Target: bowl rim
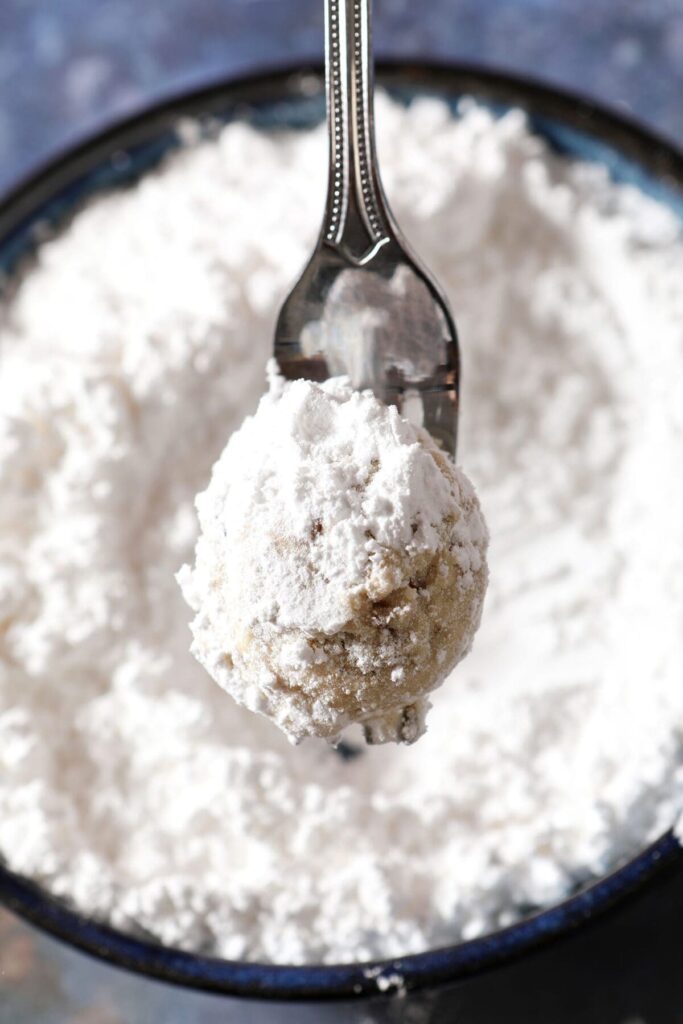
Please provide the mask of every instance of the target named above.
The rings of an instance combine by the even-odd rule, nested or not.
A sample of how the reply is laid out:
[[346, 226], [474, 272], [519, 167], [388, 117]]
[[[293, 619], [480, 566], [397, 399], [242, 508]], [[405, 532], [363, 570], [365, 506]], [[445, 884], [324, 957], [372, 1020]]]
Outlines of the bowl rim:
[[[105, 962], [157, 980], [194, 989], [259, 999], [323, 1001], [395, 994], [398, 987], [410, 992], [442, 985], [495, 968], [618, 911], [625, 901], [636, 898], [646, 884], [683, 867], [683, 850], [671, 829], [625, 864], [561, 902], [509, 926], [471, 940], [417, 954], [360, 963], [299, 966], [233, 961], [191, 953], [132, 936], [83, 915], [29, 880], [0, 864], [0, 905], [53, 936]], [[322, 89], [322, 66], [296, 64], [241, 76], [212, 78], [191, 89], [174, 92], [81, 137], [19, 178], [0, 198], [0, 240], [23, 231], [46, 200], [118, 150], [128, 149], [165, 130], [171, 131], [181, 117], [221, 109], [301, 99], [308, 82]], [[633, 118], [579, 94], [519, 75], [504, 73], [474, 64], [394, 60], [377, 62], [378, 82], [390, 88], [458, 95], [467, 94], [509, 106], [518, 104], [535, 115], [561, 121], [623, 155], [683, 200], [683, 151]], [[403, 980], [400, 987], [392, 980], [397, 974]]]
[[[416, 88], [438, 92], [474, 93], [485, 98], [504, 98], [548, 117], [556, 116], [589, 135], [609, 139], [612, 146], [638, 163], [673, 190], [683, 192], [683, 146], [631, 114], [585, 94], [526, 75], [507, 72], [472, 62], [430, 60], [419, 58], [383, 59], [376, 61], [376, 74], [379, 86]], [[302, 80], [321, 81], [325, 70], [319, 62], [272, 65], [243, 75], [212, 75], [188, 88], [171, 89], [151, 101], [137, 104], [128, 113], [106, 119], [101, 126], [75, 133], [72, 138], [32, 164], [0, 191], [0, 236], [4, 236], [24, 210], [35, 205], [35, 193], [48, 184], [53, 192], [55, 182], [73, 175], [99, 152], [111, 154], [111, 147], [125, 135], [126, 144], [134, 144], [138, 135], [146, 135], [152, 123], [171, 128], [181, 116], [211, 109], [230, 96], [236, 105], [300, 96]]]

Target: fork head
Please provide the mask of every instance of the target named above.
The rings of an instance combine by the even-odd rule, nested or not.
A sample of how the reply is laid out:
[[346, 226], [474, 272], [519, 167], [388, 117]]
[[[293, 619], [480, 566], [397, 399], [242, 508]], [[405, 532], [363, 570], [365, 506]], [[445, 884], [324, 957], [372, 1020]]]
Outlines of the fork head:
[[454, 457], [456, 445], [459, 382], [459, 354], [456, 330], [448, 306], [427, 273], [396, 238], [385, 234], [378, 242], [364, 237], [362, 246], [338, 245], [322, 236], [307, 266], [281, 308], [275, 331], [274, 356], [285, 379], [304, 378], [321, 382], [331, 376], [347, 375], [355, 389], [371, 389], [384, 403], [395, 405], [410, 420], [423, 426]]

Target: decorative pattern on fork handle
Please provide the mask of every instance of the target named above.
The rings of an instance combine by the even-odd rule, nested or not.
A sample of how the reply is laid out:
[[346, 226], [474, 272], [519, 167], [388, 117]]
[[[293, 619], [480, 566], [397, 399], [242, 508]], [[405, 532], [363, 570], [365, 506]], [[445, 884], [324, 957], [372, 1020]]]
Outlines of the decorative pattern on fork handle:
[[[376, 172], [373, 114], [373, 81], [370, 22], [370, 0], [326, 0], [326, 31], [328, 114], [330, 143], [328, 193], [323, 234], [326, 243], [339, 249], [352, 264], [366, 265], [389, 240], [387, 217]], [[352, 118], [347, 115], [351, 107], [354, 114]]]

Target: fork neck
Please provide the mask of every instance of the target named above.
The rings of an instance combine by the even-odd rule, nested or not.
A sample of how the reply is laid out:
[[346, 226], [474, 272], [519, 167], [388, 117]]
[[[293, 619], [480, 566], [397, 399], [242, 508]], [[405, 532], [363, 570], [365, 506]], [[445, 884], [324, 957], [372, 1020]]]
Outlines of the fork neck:
[[373, 121], [373, 72], [371, 42], [371, 0], [325, 0], [327, 113], [329, 142], [329, 182], [322, 236], [324, 242], [342, 252], [345, 258], [359, 265], [369, 262], [390, 237], [390, 223], [378, 174]]

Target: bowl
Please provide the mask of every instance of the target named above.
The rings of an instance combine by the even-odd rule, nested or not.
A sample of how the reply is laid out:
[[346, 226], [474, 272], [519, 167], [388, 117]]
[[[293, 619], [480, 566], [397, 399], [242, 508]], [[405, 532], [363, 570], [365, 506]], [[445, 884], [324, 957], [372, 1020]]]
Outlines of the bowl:
[[[663, 1005], [676, 995], [683, 1006], [683, 982], [673, 956], [667, 982], [667, 954], [683, 936], [675, 931], [675, 908], [683, 906], [683, 852], [670, 831], [633, 860], [558, 905], [484, 937], [416, 955], [374, 963], [321, 966], [287, 966], [232, 962], [184, 952], [141, 940], [84, 917], [27, 880], [0, 866], [0, 901], [16, 915], [71, 947], [136, 975], [137, 993], [131, 1005], [146, 1006], [153, 979], [184, 989], [169, 996], [166, 1011], [154, 1019], [173, 1020], [186, 998], [189, 1009], [178, 1020], [213, 1020], [214, 999], [198, 1007], [189, 989], [221, 994], [221, 1007], [242, 1006], [233, 999], [252, 999], [248, 1020], [319, 1020], [391, 1020], [390, 1007], [415, 1008], [416, 1020], [451, 1020], [457, 1006], [460, 1021], [492, 1020], [500, 1012], [509, 1021], [535, 1014], [554, 1021], [611, 1021], [622, 1003], [625, 1014]], [[0, 286], [34, 250], [46, 224], [59, 225], [93, 194], [134, 182], [179, 143], [174, 128], [180, 118], [191, 116], [210, 122], [244, 118], [264, 128], [278, 126], [309, 127], [324, 117], [324, 87], [320, 68], [280, 70], [237, 80], [221, 81], [167, 100], [109, 128], [64, 153], [15, 186], [0, 202]], [[462, 95], [470, 95], [500, 112], [515, 105], [527, 111], [533, 129], [558, 152], [605, 165], [615, 181], [627, 182], [668, 205], [683, 218], [683, 155], [642, 127], [585, 99], [523, 79], [465, 66], [386, 63], [378, 68], [379, 82], [403, 101], [417, 95], [438, 95], [454, 107]], [[117, 971], [97, 991], [116, 990]], [[656, 985], [644, 977], [655, 960], [657, 967]], [[568, 984], [572, 992], [560, 1001], [557, 992]], [[399, 992], [391, 980], [397, 973], [403, 979]], [[75, 971], [84, 958], [73, 952]]]

